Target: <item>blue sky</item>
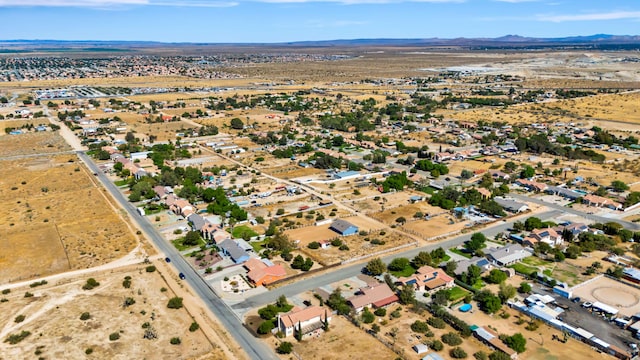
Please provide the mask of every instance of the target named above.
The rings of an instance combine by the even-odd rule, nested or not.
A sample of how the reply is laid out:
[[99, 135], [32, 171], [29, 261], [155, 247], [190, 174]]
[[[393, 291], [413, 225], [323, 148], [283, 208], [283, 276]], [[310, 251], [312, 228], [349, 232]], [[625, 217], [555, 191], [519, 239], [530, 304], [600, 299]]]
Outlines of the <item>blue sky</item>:
[[144, 40], [170, 42], [276, 42], [368, 38], [416, 38], [497, 37], [509, 34], [537, 37], [557, 37], [603, 33], [620, 35], [625, 34], [640, 35], [640, 0], [358, 0], [0, 0], [0, 39], [108, 40]]

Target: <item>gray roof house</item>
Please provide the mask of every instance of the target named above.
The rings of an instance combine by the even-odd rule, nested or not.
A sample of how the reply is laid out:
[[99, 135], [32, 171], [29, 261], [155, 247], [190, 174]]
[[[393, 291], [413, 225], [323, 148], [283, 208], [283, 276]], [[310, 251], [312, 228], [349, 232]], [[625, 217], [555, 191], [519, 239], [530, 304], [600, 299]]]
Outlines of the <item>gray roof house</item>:
[[506, 210], [510, 212], [516, 213], [525, 211], [529, 209], [528, 205], [524, 203], [518, 202], [512, 200], [504, 199], [506, 198], [495, 197], [494, 200], [495, 202]]
[[568, 188], [556, 186], [548, 186], [545, 192], [563, 197], [573, 201], [583, 196], [583, 194], [581, 194]]
[[206, 222], [206, 221], [203, 217], [198, 214], [195, 214], [195, 213], [188, 216], [187, 217], [188, 222], [190, 223], [193, 231], [199, 231], [205, 226]]
[[490, 262], [486, 258], [480, 257], [472, 257], [474, 258], [467, 259], [457, 262], [457, 266], [454, 273], [458, 276], [466, 272], [471, 265], [475, 265], [481, 268], [482, 272], [488, 271], [492, 267]]
[[223, 254], [227, 255], [237, 264], [243, 263], [250, 258], [249, 254], [244, 250], [234, 241], [230, 239], [227, 239], [217, 245], [219, 249], [223, 252]]
[[505, 246], [486, 253], [487, 259], [492, 262], [492, 264], [499, 266], [507, 266], [522, 260], [532, 255], [529, 251], [525, 250], [520, 244], [511, 244]]
[[330, 229], [334, 231], [343, 236], [356, 234], [358, 231], [358, 227], [355, 225], [350, 223], [350, 222], [340, 219], [335, 219], [337, 220], [334, 220], [330, 227]]

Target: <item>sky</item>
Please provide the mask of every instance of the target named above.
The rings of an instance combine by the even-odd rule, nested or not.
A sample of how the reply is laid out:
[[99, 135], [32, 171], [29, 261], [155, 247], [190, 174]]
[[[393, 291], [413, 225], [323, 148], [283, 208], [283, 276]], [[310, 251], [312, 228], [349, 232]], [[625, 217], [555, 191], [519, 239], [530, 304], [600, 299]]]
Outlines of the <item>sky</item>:
[[0, 0], [0, 40], [24, 39], [79, 40], [112, 40], [210, 43], [275, 43], [279, 42], [375, 38], [417, 38], [498, 37], [510, 34], [533, 37], [557, 37], [599, 34], [640, 35], [640, 0], [356, 0]]

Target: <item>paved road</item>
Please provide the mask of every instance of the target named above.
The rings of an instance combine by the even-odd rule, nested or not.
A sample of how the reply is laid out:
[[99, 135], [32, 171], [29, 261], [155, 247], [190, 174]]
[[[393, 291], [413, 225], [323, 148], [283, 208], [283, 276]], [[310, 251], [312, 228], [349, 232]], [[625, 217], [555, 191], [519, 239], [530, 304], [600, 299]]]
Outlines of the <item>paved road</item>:
[[171, 264], [180, 272], [186, 275], [185, 280], [218, 318], [224, 327], [235, 340], [241, 348], [243, 348], [251, 359], [259, 360], [266, 359], [279, 359], [273, 351], [249, 332], [243, 325], [241, 320], [213, 291], [209, 286], [184, 259], [175, 248], [158, 233], [153, 226], [145, 217], [141, 217], [134, 206], [129, 202], [119, 190], [84, 152], [76, 152], [80, 158], [97, 177], [104, 186], [127, 212], [131, 218], [139, 224], [142, 229], [152, 240], [159, 250], [172, 260]]
[[564, 212], [580, 216], [587, 219], [595, 221], [601, 223], [611, 222], [615, 222], [623, 226], [627, 229], [632, 230], [640, 230], [640, 224], [618, 219], [604, 217], [592, 214], [588, 214], [582, 211], [576, 210], [572, 208], [567, 207], [551, 202], [547, 202], [540, 199], [523, 195], [511, 193], [510, 192], [509, 196], [520, 201], [531, 202], [555, 209], [560, 210]]
[[[241, 302], [232, 305], [231, 307], [240, 313], [242, 313], [251, 308], [263, 306], [269, 303], [276, 301], [279, 296], [284, 295], [287, 297], [291, 297], [301, 293], [355, 276], [361, 273], [364, 265], [362, 263], [358, 263], [316, 276], [301, 280], [291, 284], [274, 289], [268, 292], [250, 297]], [[387, 256], [382, 258], [385, 263], [390, 263], [392, 259], [399, 257], [413, 258], [421, 251], [430, 251], [441, 246], [446, 249], [457, 246], [470, 238], [471, 234], [464, 234], [448, 240], [423, 247], [411, 249], [400, 253]], [[506, 232], [512, 225], [515, 220], [504, 222], [480, 231], [490, 239], [500, 232]], [[536, 215], [542, 219], [549, 219], [557, 217], [561, 215], [561, 211], [555, 210], [551, 210]]]

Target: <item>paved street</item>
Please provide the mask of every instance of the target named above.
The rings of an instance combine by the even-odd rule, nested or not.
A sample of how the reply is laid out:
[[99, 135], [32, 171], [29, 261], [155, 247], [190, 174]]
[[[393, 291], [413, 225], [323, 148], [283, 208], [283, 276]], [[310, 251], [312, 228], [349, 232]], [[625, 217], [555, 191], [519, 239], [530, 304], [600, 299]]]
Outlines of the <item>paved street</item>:
[[222, 325], [236, 341], [247, 353], [250, 358], [258, 360], [265, 359], [278, 359], [272, 350], [250, 333], [243, 325], [241, 320], [213, 291], [209, 286], [183, 258], [170, 242], [166, 241], [155, 229], [153, 225], [144, 217], [140, 216], [136, 209], [124, 196], [118, 189], [84, 152], [79, 151], [78, 156], [98, 178], [104, 186], [127, 212], [130, 218], [134, 220], [154, 243], [158, 250], [171, 258], [171, 262], [178, 272], [185, 274], [185, 280], [218, 318]]
[[[232, 308], [241, 314], [252, 308], [262, 306], [275, 301], [279, 296], [284, 295], [288, 297], [323, 286], [355, 276], [361, 273], [364, 265], [362, 262], [357, 264], [346, 266], [333, 271], [310, 277], [285, 286], [280, 287], [272, 290], [267, 293], [250, 297], [243, 301], [232, 305]], [[470, 238], [471, 234], [464, 234], [445, 241], [436, 243], [423, 247], [411, 249], [403, 252], [387, 256], [381, 259], [386, 263], [390, 263], [392, 259], [399, 257], [413, 258], [421, 251], [430, 251], [439, 247], [448, 248], [458, 246]], [[480, 231], [490, 238], [501, 232], [506, 232], [512, 225], [514, 221], [508, 221]], [[561, 212], [557, 210], [550, 210], [536, 215], [542, 219], [551, 219], [560, 216]]]

